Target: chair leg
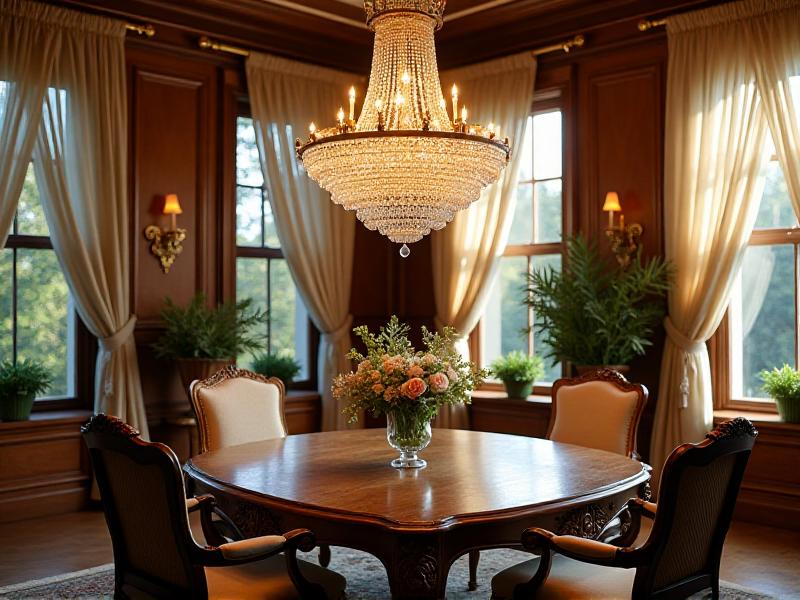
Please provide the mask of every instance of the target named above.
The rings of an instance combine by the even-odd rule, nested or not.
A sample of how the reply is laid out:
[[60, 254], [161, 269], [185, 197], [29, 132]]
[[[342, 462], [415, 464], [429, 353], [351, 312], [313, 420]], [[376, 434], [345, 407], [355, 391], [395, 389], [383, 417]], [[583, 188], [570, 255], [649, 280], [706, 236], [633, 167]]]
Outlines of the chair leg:
[[718, 577], [712, 580], [711, 587], [711, 596], [712, 600], [718, 600], [720, 591], [719, 581]]
[[477, 572], [480, 556], [480, 552], [477, 550], [473, 550], [468, 553], [469, 561], [469, 570], [468, 591], [474, 591], [478, 588], [477, 579]]
[[321, 566], [327, 568], [330, 563], [331, 557], [331, 553], [330, 546], [326, 544], [320, 544], [319, 548], [319, 552], [318, 561]]

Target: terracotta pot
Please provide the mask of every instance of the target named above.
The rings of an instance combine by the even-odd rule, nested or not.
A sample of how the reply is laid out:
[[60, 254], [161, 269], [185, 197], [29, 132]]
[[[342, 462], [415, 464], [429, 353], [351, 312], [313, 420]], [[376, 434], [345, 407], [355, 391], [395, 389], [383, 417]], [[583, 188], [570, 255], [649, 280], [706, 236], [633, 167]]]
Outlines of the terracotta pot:
[[630, 365], [573, 365], [573, 366], [579, 377], [587, 373], [603, 369], [611, 369], [623, 374], [630, 372]]
[[234, 363], [233, 359], [211, 359], [189, 358], [179, 358], [177, 362], [182, 384], [188, 396], [190, 386], [193, 381], [198, 380], [205, 379], [225, 367]]

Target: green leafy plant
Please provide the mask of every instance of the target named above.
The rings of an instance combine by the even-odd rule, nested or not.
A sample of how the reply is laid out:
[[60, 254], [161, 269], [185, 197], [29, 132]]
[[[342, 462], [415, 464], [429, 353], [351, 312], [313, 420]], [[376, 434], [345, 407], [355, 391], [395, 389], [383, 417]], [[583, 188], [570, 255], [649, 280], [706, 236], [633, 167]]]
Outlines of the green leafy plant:
[[601, 257], [595, 244], [577, 235], [567, 241], [566, 269], [561, 273], [550, 267], [529, 274], [525, 303], [532, 308], [537, 318], [535, 327], [543, 336], [550, 350], [545, 354], [554, 362], [569, 361], [577, 365], [626, 365], [636, 356], [644, 354], [646, 347], [652, 345], [652, 336], [655, 328], [664, 316], [665, 308], [663, 300], [670, 286], [672, 271], [670, 264], [658, 256], [643, 263], [638, 254], [626, 270]]
[[10, 360], [6, 360], [0, 363], [0, 401], [11, 398], [22, 397], [35, 397], [48, 389], [52, 381], [52, 377], [43, 364], [32, 360], [23, 359], [14, 363]]
[[497, 378], [504, 382], [511, 382], [530, 383], [535, 381], [541, 377], [544, 373], [543, 359], [536, 355], [529, 355], [520, 351], [513, 351], [504, 356], [497, 358], [491, 365], [490, 370]]
[[252, 370], [268, 377], [276, 377], [280, 379], [287, 385], [291, 383], [296, 375], [300, 372], [301, 366], [292, 356], [266, 353], [255, 355], [251, 366]]
[[784, 421], [795, 423], [800, 421], [800, 372], [785, 363], [781, 369], [775, 368], [771, 371], [761, 371], [759, 375], [763, 382], [763, 388], [775, 401], [781, 416]]
[[222, 304], [214, 308], [208, 308], [204, 294], [198, 292], [185, 307], [178, 306], [169, 298], [165, 298], [165, 305], [160, 314], [166, 326], [165, 332], [153, 346], [157, 356], [164, 358], [232, 359], [245, 352], [255, 352], [263, 349], [265, 344], [264, 335], [257, 326], [267, 323], [268, 313], [252, 307], [250, 299]]

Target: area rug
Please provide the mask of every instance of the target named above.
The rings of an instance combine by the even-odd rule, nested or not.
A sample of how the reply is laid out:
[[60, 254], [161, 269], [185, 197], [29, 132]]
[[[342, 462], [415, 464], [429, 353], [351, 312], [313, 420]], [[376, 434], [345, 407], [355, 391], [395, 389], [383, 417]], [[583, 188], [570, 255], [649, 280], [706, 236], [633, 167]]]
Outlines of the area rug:
[[[0, 588], [0, 599], [6, 600], [29, 599], [111, 599], [113, 595], [113, 563], [85, 570]], [[347, 578], [347, 596], [349, 600], [373, 600], [386, 599], [390, 597], [386, 573], [380, 562], [369, 554], [345, 548], [333, 547], [330, 567]], [[478, 575], [479, 589], [473, 592], [467, 591], [468, 569], [467, 556], [455, 562], [448, 577], [447, 600], [481, 600], [489, 596], [489, 585], [493, 574], [513, 564], [528, 559], [529, 555], [513, 550], [491, 550], [481, 552]], [[773, 597], [726, 582], [722, 582], [720, 598], [726, 600], [774, 600]], [[314, 553], [302, 557], [316, 563], [316, 557]], [[697, 593], [691, 600], [699, 600], [705, 596]]]

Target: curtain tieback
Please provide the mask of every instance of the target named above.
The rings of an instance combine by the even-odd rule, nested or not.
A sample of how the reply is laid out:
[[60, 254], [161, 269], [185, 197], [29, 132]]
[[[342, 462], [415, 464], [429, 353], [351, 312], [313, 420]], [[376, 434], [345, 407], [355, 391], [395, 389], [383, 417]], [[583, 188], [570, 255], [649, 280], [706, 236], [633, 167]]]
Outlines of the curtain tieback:
[[681, 396], [680, 408], [684, 409], [688, 408], [689, 400], [689, 379], [688, 375], [689, 367], [689, 354], [702, 350], [705, 346], [704, 342], [700, 342], [689, 338], [680, 331], [674, 324], [668, 315], [663, 323], [669, 339], [683, 351], [683, 365], [681, 382], [679, 388]]
[[131, 315], [131, 316], [124, 326], [110, 336], [103, 338], [99, 338], [99, 344], [102, 350], [110, 354], [119, 349], [129, 338], [133, 334], [135, 326], [137, 320], [135, 315]]
[[350, 335], [353, 318], [353, 314], [348, 314], [341, 326], [334, 330], [329, 332], [322, 332], [322, 336], [326, 337], [329, 344], [333, 345]]

